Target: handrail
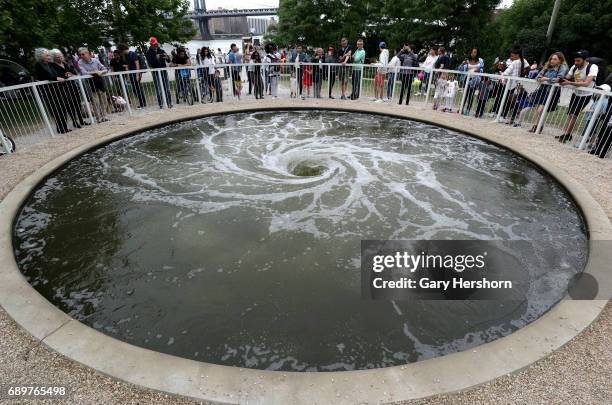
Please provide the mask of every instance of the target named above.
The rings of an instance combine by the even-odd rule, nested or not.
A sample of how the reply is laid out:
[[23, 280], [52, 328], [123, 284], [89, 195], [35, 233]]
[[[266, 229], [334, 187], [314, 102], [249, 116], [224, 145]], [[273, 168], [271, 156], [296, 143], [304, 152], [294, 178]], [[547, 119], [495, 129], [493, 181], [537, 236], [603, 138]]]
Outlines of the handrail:
[[[468, 72], [448, 69], [442, 69], [418, 67], [393, 66], [373, 64], [357, 64], [325, 63], [300, 62], [298, 66], [318, 66], [322, 67], [331, 66], [353, 68], [392, 69], [396, 72], [405, 71], [410, 71], [432, 73], [449, 73], [457, 75], [467, 76]], [[195, 70], [211, 67], [208, 65], [197, 64], [197, 65], [182, 66], [159, 68], [152, 68], [114, 72], [108, 71], [101, 76], [109, 77], [127, 74], [143, 74], [154, 72], [184, 70], [184, 69]], [[498, 74], [469, 72], [471, 76], [485, 77], [498, 80], [511, 80], [540, 85], [541, 83], [534, 79], [516, 76], [507, 76]], [[10, 86], [0, 87], [0, 93], [7, 91], [16, 90], [33, 86], [38, 86], [50, 83], [55, 83], [55, 81], [34, 81], [32, 82]], [[575, 89], [595, 94], [602, 94], [608, 96], [612, 96], [612, 91], [608, 91], [592, 88], [573, 86], [569, 84], [563, 87]], [[211, 65], [216, 69], [220, 69], [233, 67], [248, 68], [250, 63], [234, 64], [229, 63], [219, 64], [215, 64]], [[262, 67], [277, 66], [289, 68], [294, 68], [295, 62], [287, 62], [281, 63], [267, 63], [263, 62], [259, 64]], [[77, 75], [65, 80], [66, 81], [93, 78], [93, 75]], [[557, 83], [552, 84], [545, 83], [547, 85], [555, 87], [562, 87]], [[391, 70], [385, 73], [393, 73]]]
[[[222, 102], [223, 97], [239, 100], [243, 87], [236, 79], [236, 72], [240, 71], [241, 81], [249, 80], [250, 85], [263, 86], [252, 82], [253, 65], [259, 66], [260, 79], [267, 87], [273, 81], [282, 86], [285, 96], [289, 95], [289, 73], [298, 68], [299, 94], [302, 98], [311, 84], [306, 83], [308, 67], [327, 69], [316, 76], [313, 97], [332, 96], [332, 90], [337, 96], [342, 82], [342, 96], [348, 97], [348, 91], [355, 98], [376, 96], [371, 100], [388, 101], [403, 97], [407, 87], [406, 98], [435, 109], [443, 102], [442, 111], [460, 112], [465, 115], [473, 114], [478, 118], [495, 117], [494, 122], [504, 121], [515, 126], [525, 123], [533, 124], [532, 132], [567, 130], [571, 135], [572, 143], [580, 149], [591, 149], [604, 129], [603, 121], [612, 123], [608, 103], [612, 103], [612, 92], [592, 87], [577, 87], [570, 84], [540, 83], [535, 79], [497, 74], [419, 67], [392, 66], [380, 64], [329, 63], [308, 61], [295, 63], [290, 61], [270, 63], [263, 61], [258, 63], [250, 62], [237, 64], [227, 63], [198, 64], [103, 73], [106, 101], [101, 99], [96, 89], [99, 84], [90, 81], [94, 76], [90, 74], [76, 75], [62, 81], [38, 81], [0, 88], [0, 128], [12, 137], [51, 135], [69, 130], [66, 120], [80, 116], [93, 124], [107, 120], [106, 113], [121, 112], [131, 115], [140, 108], [157, 104], [162, 108], [172, 107], [172, 98], [188, 95], [187, 104], [212, 102], [212, 92], [218, 96], [214, 102]], [[438, 94], [439, 75], [443, 73], [448, 74], [454, 90], [452, 94]], [[202, 70], [212, 68], [219, 73], [215, 83]], [[529, 99], [520, 105], [520, 97], [525, 98], [526, 92], [528, 97], [538, 94], [538, 100]], [[580, 99], [583, 104], [576, 107], [574, 96], [594, 96]], [[558, 105], [566, 109], [562, 114], [550, 114]], [[612, 156], [612, 148], [606, 143], [604, 156]], [[489, 86], [484, 81], [471, 81], [474, 77], [489, 78]], [[62, 87], [61, 83], [78, 83], [75, 88]], [[178, 71], [186, 71], [190, 73], [179, 78]], [[515, 91], [517, 83], [525, 90]], [[350, 79], [352, 88], [346, 87]], [[27, 100], [18, 104], [17, 99]], [[425, 80], [420, 73], [428, 75]], [[190, 89], [194, 94], [184, 93]], [[147, 88], [149, 101], [145, 92]]]

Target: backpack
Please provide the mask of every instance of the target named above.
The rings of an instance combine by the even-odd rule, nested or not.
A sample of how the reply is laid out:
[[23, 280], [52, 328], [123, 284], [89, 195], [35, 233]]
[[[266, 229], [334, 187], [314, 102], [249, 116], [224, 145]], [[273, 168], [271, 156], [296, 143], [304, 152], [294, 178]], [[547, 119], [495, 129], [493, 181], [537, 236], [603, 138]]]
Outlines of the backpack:
[[607, 64], [602, 58], [594, 57], [590, 57], [585, 60], [590, 64], [587, 67], [587, 77], [590, 70], [591, 65], [594, 64], [598, 66], [598, 73], [595, 79], [596, 86], [602, 86], [606, 81]]
[[[275, 56], [277, 55], [271, 54], [266, 55], [266, 56], [270, 62], [271, 63], [279, 63], [280, 61], [280, 59]], [[269, 67], [271, 68], [270, 72], [272, 73], [276, 73], [280, 72], [281, 68], [279, 65], [274, 65]]]

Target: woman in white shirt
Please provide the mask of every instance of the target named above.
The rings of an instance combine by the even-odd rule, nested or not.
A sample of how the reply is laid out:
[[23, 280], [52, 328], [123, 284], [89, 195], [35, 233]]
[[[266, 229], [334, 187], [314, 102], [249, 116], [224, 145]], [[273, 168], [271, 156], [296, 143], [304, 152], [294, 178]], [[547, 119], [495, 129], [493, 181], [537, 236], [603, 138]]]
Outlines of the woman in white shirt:
[[400, 60], [397, 56], [400, 51], [399, 48], [395, 50], [395, 55], [391, 59], [387, 65], [387, 97], [383, 101], [387, 101], [391, 100], [393, 92], [393, 88], [395, 84], [395, 79], [397, 75], [398, 69], [401, 64]]
[[[507, 68], [502, 74], [503, 76], [514, 77], [526, 77], [526, 68], [528, 69], [530, 65], [527, 60], [523, 57], [521, 48], [515, 47], [510, 52], [510, 58], [507, 64]], [[517, 88], [519, 81], [510, 79], [509, 91], [505, 105], [503, 106], [502, 115], [504, 120], [511, 108], [518, 108], [516, 101], [517, 99]]]
[[[200, 52], [199, 58], [200, 62], [203, 67], [202, 78], [202, 98], [207, 98], [211, 103], [216, 92], [216, 83], [217, 79], [216, 75], [215, 60], [212, 55], [208, 47], [203, 47]], [[200, 69], [198, 69], [198, 76], [200, 76]], [[219, 95], [217, 95], [217, 101], [219, 101]]]
[[421, 84], [419, 88], [419, 94], [426, 94], [428, 89], [428, 85], [429, 77], [431, 71], [434, 67], [438, 57], [437, 53], [435, 49], [431, 49], [426, 58], [424, 62], [420, 65], [424, 70], [423, 80], [421, 80]]
[[380, 52], [377, 70], [375, 78], [375, 86], [374, 90], [375, 96], [374, 98], [376, 102], [383, 102], [384, 84], [385, 78], [387, 71], [387, 66], [389, 62], [389, 53], [385, 42], [380, 42], [379, 45]]

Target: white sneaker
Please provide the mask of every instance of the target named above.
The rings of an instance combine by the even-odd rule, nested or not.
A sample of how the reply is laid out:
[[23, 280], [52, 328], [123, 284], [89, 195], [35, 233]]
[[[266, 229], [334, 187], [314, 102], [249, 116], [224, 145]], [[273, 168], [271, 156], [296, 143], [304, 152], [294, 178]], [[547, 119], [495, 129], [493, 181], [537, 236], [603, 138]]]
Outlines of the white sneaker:
[[386, 97], [383, 99], [381, 100], [385, 102], [391, 101], [390, 100], [390, 99]]

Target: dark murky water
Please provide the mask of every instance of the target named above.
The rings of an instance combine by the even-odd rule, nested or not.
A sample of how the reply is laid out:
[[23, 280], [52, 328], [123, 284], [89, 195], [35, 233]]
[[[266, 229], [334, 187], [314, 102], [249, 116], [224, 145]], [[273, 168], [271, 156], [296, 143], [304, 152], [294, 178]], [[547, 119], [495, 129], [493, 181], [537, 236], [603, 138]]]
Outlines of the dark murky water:
[[24, 274], [43, 295], [72, 316], [105, 333], [142, 347], [209, 362], [264, 369], [306, 371], [347, 370], [398, 365], [461, 350], [504, 336], [537, 318], [561, 298], [569, 277], [581, 268], [557, 268], [541, 273], [547, 287], [534, 290], [525, 302], [452, 301], [388, 302], [360, 299], [360, 239], [457, 239], [552, 240], [570, 254], [584, 258], [586, 239], [583, 222], [569, 196], [552, 180], [523, 159], [497, 147], [448, 130], [414, 122], [366, 114], [297, 111], [234, 114], [197, 120], [154, 130], [112, 144], [75, 160], [46, 181], [34, 194], [17, 220], [15, 232], [16, 257]]

